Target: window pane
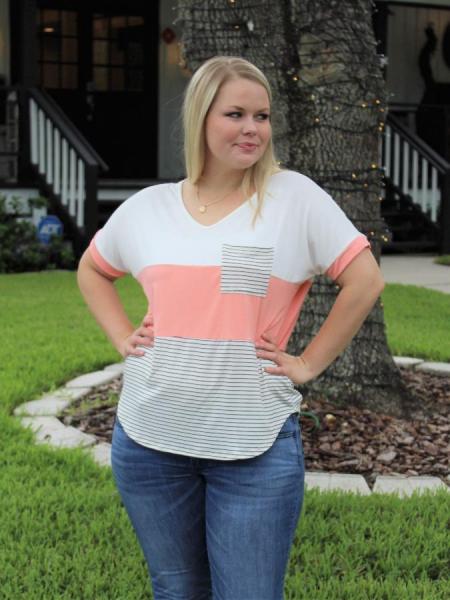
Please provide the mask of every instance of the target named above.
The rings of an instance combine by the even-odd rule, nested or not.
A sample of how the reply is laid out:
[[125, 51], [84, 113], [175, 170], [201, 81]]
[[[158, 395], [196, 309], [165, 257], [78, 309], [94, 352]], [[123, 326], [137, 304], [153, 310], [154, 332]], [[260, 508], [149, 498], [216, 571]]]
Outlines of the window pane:
[[109, 24], [109, 19], [103, 15], [99, 14], [95, 14], [93, 24], [93, 34], [94, 38], [108, 38]]
[[41, 31], [48, 33], [60, 33], [60, 26], [59, 11], [55, 10], [41, 10]]
[[127, 27], [126, 26], [126, 17], [120, 17], [116, 16], [118, 17], [112, 17], [111, 20], [111, 31], [110, 36], [114, 38], [118, 37], [120, 33], [120, 30], [122, 30]]
[[127, 55], [128, 59], [128, 64], [134, 66], [138, 66], [142, 65], [143, 61], [143, 48], [141, 43], [131, 42], [128, 45], [128, 51]]
[[100, 91], [104, 91], [108, 90], [108, 69], [103, 67], [97, 67], [93, 69], [94, 77], [95, 89]]
[[114, 90], [124, 90], [125, 84], [125, 82], [124, 69], [117, 68], [113, 68], [110, 72], [111, 72], [111, 89]]
[[139, 91], [143, 89], [143, 71], [139, 69], [127, 70], [127, 89], [135, 91]]
[[121, 65], [125, 64], [125, 54], [123, 50], [116, 40], [111, 40], [111, 44], [110, 49], [111, 53], [110, 60], [111, 64], [116, 65]]
[[54, 61], [56, 62], [60, 60], [60, 38], [54, 36], [49, 34], [47, 34], [41, 37], [42, 49], [42, 56], [45, 61]]
[[47, 88], [59, 88], [58, 75], [58, 70], [59, 66], [51, 64], [42, 64], [43, 74], [43, 86]]
[[61, 87], [65, 89], [76, 89], [78, 86], [78, 67], [75, 65], [61, 65], [61, 81], [62, 79]]
[[129, 16], [128, 18], [128, 22], [129, 26], [139, 26], [144, 24], [144, 20], [143, 17], [139, 16]]
[[77, 36], [77, 13], [74, 11], [66, 11], [62, 10], [61, 13], [62, 35], [70, 35]]
[[93, 43], [93, 64], [108, 64], [108, 41], [104, 41], [94, 40]]
[[67, 62], [77, 62], [78, 42], [77, 38], [62, 38], [62, 61]]

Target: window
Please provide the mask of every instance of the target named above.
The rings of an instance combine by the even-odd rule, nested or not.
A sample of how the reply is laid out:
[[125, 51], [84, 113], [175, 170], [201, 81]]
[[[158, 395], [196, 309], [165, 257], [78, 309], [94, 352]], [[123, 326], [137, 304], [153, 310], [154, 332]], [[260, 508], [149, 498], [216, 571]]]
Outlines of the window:
[[53, 89], [76, 89], [78, 85], [78, 20], [76, 11], [39, 9], [37, 13], [39, 81], [43, 87]]
[[143, 87], [144, 59], [143, 53], [144, 43], [144, 36], [143, 31], [144, 19], [140, 16], [110, 16], [99, 13], [95, 13], [93, 23], [92, 53], [93, 59], [93, 77], [96, 91], [142, 91]]

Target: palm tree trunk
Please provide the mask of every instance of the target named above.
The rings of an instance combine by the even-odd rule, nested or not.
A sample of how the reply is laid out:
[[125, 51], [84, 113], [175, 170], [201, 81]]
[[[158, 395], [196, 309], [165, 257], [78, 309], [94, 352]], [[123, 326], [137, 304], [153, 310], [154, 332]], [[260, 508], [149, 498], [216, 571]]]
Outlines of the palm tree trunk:
[[[182, 50], [187, 66], [194, 71], [205, 59], [215, 55], [238, 55], [248, 59], [264, 71], [272, 86], [274, 97], [274, 138], [277, 154], [283, 166], [297, 170], [313, 179], [331, 195], [359, 230], [367, 235], [378, 263], [385, 227], [380, 215], [380, 191], [382, 182], [378, 147], [386, 110], [386, 92], [377, 54], [371, 19], [372, 0], [281, 0], [274, 2], [267, 0], [179, 0], [178, 19], [183, 31]], [[350, 403], [396, 415], [408, 415], [415, 403], [406, 388], [387, 346], [382, 302], [380, 298], [348, 347], [320, 376], [299, 389], [305, 397], [324, 397], [338, 404]], [[299, 354], [316, 334], [332, 307], [339, 288], [325, 276], [317, 276], [314, 281], [289, 344], [288, 352]]]

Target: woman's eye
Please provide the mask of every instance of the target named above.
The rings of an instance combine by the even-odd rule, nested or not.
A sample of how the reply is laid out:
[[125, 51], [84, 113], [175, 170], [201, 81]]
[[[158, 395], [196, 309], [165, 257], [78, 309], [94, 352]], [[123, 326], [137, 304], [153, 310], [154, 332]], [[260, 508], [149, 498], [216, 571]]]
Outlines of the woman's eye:
[[[270, 115], [266, 113], [261, 113], [257, 115], [256, 114], [256, 119], [262, 121], [266, 120], [270, 118]], [[235, 118], [239, 118], [242, 116], [242, 112], [236, 111], [234, 112], [226, 113], [226, 116], [229, 117]]]

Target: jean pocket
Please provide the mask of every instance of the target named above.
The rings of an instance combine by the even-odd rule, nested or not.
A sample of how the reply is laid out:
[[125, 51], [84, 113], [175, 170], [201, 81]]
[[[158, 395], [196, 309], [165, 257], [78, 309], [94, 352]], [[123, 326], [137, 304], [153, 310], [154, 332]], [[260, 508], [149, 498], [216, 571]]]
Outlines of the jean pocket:
[[295, 435], [295, 431], [288, 431], [286, 432], [280, 432], [277, 437], [276, 439], [279, 439], [288, 437], [292, 437]]
[[291, 414], [286, 420], [279, 432], [276, 439], [280, 439], [288, 437], [293, 437], [296, 433], [296, 424], [297, 414]]

